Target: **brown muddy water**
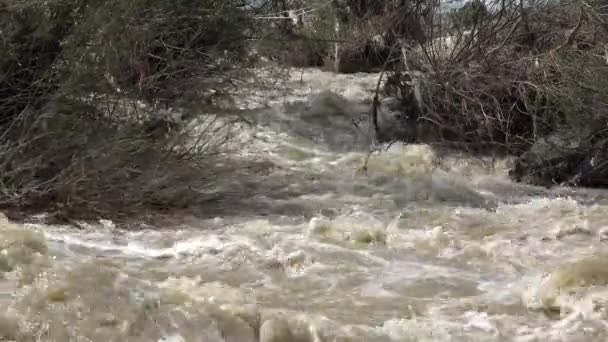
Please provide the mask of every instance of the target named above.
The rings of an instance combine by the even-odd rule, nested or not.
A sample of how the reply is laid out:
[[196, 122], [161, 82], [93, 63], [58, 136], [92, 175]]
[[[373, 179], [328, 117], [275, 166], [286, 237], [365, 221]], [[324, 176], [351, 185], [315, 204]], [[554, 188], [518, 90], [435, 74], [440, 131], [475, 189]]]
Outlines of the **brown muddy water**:
[[188, 224], [124, 232], [106, 220], [85, 229], [37, 224], [20, 225], [0, 220], [0, 319], [0, 341], [69, 341], [262, 342], [403, 341], [604, 341], [608, 339], [608, 192], [587, 190], [543, 189], [511, 183], [506, 176], [509, 160], [485, 161], [452, 156], [439, 159], [428, 146], [396, 144], [372, 155], [366, 173], [360, 171], [367, 149], [366, 129], [354, 127], [351, 120], [364, 116], [377, 75], [333, 75], [308, 69], [300, 82], [300, 73], [294, 73], [289, 94], [275, 94], [264, 107], [253, 108], [259, 99], [242, 98], [242, 109], [254, 109], [257, 128], [243, 128], [241, 159], [262, 161], [270, 166], [263, 176], [253, 175], [248, 179], [234, 179], [232, 187], [244, 190], [241, 196], [225, 203], [223, 213], [216, 218], [187, 220]]

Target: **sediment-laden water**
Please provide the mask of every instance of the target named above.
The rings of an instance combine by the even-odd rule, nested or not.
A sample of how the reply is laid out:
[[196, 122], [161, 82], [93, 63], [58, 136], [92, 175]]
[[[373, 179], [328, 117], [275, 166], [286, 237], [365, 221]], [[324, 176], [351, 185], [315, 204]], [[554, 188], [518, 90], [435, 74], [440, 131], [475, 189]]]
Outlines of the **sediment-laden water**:
[[269, 106], [253, 108], [251, 99], [241, 99], [243, 108], [250, 107], [258, 127], [244, 129], [239, 139], [245, 139], [240, 159], [264, 165], [225, 182], [225, 187], [241, 194], [227, 198], [217, 216], [206, 219], [187, 218], [175, 225], [124, 231], [107, 221], [81, 229], [32, 223], [20, 226], [3, 219], [0, 225], [0, 307], [0, 341], [239, 341], [605, 341], [608, 337], [608, 193], [594, 190], [543, 189], [511, 183], [506, 176], [509, 160], [487, 161], [454, 156], [438, 158], [428, 146], [394, 144], [371, 156], [365, 173], [362, 168], [368, 149], [367, 127], [357, 123], [367, 112], [377, 75], [332, 75], [313, 70], [295, 74], [289, 85], [290, 93], [270, 98]]

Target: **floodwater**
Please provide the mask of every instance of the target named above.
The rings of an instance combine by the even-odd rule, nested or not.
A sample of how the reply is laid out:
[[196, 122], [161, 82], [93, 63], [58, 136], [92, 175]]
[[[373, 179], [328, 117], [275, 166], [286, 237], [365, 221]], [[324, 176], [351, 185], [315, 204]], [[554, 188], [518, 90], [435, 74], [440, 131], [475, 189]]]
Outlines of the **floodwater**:
[[0, 315], [0, 341], [69, 341], [262, 342], [403, 341], [605, 341], [608, 337], [608, 240], [608, 193], [594, 190], [545, 189], [511, 183], [507, 176], [509, 160], [479, 160], [453, 155], [440, 158], [427, 146], [394, 144], [370, 155], [366, 171], [362, 166], [367, 154], [368, 139], [364, 119], [378, 74], [334, 75], [310, 69], [303, 74], [294, 71], [288, 85], [289, 93], [275, 92], [262, 107], [250, 98], [242, 97], [240, 106], [252, 114], [255, 127], [245, 127], [239, 136], [242, 164], [254, 161], [261, 166], [227, 181], [223, 186], [241, 195], [227, 198], [214, 218], [184, 218], [179, 224], [125, 231], [106, 221], [80, 229], [32, 223], [18, 226], [3, 219], [0, 225]]

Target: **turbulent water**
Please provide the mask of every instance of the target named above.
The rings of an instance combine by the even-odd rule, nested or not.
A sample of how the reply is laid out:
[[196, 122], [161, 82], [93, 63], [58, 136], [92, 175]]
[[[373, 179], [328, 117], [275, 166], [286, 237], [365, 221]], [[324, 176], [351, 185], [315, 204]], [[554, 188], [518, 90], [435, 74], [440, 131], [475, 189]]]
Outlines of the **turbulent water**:
[[256, 127], [242, 128], [240, 157], [244, 165], [257, 165], [225, 186], [241, 195], [228, 198], [216, 218], [186, 219], [180, 225], [123, 231], [106, 220], [84, 229], [36, 224], [17, 225], [4, 220], [0, 224], [0, 314], [0, 340], [33, 341], [228, 341], [232, 342], [343, 341], [600, 341], [608, 339], [608, 254], [603, 254], [608, 237], [608, 192], [560, 189], [548, 190], [511, 183], [506, 176], [509, 160], [487, 161], [454, 156], [438, 158], [428, 146], [395, 144], [372, 154], [364, 170], [368, 141], [364, 119], [378, 75], [334, 75], [313, 70], [294, 74], [288, 85], [289, 92], [266, 98], [266, 106], [256, 105], [262, 97], [240, 99], [242, 108], [253, 114]]

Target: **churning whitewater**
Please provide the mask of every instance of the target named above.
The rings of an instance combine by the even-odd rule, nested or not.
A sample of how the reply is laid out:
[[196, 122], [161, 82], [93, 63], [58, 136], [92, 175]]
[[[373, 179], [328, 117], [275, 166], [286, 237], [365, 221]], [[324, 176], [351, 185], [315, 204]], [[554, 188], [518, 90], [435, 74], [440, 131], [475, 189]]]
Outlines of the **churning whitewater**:
[[74, 227], [0, 222], [0, 306], [0, 341], [100, 341], [229, 342], [434, 341], [598, 341], [608, 339], [608, 240], [608, 192], [557, 188], [550, 190], [512, 183], [507, 176], [509, 160], [475, 160], [453, 155], [438, 157], [428, 146], [392, 144], [372, 154], [364, 170], [369, 143], [366, 119], [377, 78], [376, 74], [336, 75], [315, 70], [293, 73], [286, 90], [241, 97], [239, 104], [255, 124], [243, 126], [235, 140], [243, 165], [257, 164], [221, 186], [238, 194], [221, 202], [220, 216], [203, 219], [188, 218], [173, 226], [123, 231], [104, 219], [97, 226]]

